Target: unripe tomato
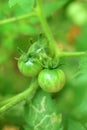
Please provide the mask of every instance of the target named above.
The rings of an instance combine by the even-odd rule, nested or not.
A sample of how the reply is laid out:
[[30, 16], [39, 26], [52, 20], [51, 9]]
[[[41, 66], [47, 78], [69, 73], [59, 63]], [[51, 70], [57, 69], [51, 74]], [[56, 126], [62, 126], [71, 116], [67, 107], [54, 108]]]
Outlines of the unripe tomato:
[[40, 71], [42, 68], [41, 64], [37, 62], [37, 59], [36, 61], [32, 61], [30, 58], [26, 61], [27, 60], [22, 60], [22, 56], [23, 57], [22, 55], [18, 61], [18, 67], [21, 73], [25, 75], [26, 76], [32, 77], [37, 75]]
[[61, 90], [64, 86], [65, 82], [65, 76], [64, 72], [60, 69], [56, 68], [58, 69], [43, 69], [39, 74], [38, 78], [38, 82], [40, 86], [44, 91], [52, 93], [53, 92], [57, 92]]
[[85, 24], [87, 21], [87, 13], [85, 8], [83, 4], [79, 2], [73, 2], [69, 4], [66, 10], [67, 15], [75, 24], [80, 25], [80, 26]]

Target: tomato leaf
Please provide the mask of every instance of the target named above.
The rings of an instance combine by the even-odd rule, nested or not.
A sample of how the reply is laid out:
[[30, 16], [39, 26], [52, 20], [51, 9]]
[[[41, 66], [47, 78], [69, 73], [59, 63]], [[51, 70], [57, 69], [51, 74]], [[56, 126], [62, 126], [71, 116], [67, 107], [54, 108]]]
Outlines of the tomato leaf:
[[28, 125], [24, 125], [24, 130], [35, 130], [32, 128]]
[[76, 96], [77, 104], [73, 110], [74, 116], [78, 118], [79, 119], [83, 120], [83, 119], [87, 121], [87, 113], [86, 115], [87, 111], [87, 54], [81, 58], [77, 72], [76, 76], [74, 78], [73, 83], [73, 87], [75, 91]]
[[16, 3], [17, 5], [17, 0], [9, 0], [8, 4], [9, 2], [9, 7], [11, 7], [15, 5]]
[[21, 8], [27, 12], [31, 11], [33, 8], [34, 4], [34, 0], [25, 0], [21, 1], [23, 0], [18, 0], [18, 4]]
[[[26, 104], [25, 103], [24, 111], [25, 109], [24, 114], [24, 118], [27, 124], [31, 126], [34, 130], [38, 129], [36, 130], [59, 130], [59, 129], [61, 125], [62, 119], [61, 113], [57, 114], [57, 111], [56, 104], [55, 100], [52, 99], [51, 94], [45, 92], [41, 90], [38, 90], [38, 91], [32, 101]], [[60, 129], [61, 130], [62, 130], [62, 128]]]
[[73, 114], [76, 118], [81, 120], [82, 121], [87, 121], [87, 92], [86, 92], [83, 97], [83, 100], [78, 104], [80, 105], [78, 105], [74, 108], [72, 114], [73, 112]]
[[46, 17], [50, 16], [50, 15], [58, 9], [59, 9], [66, 4], [69, 0], [63, 0], [59, 1], [54, 1], [46, 3], [44, 7], [44, 10]]
[[17, 4], [25, 11], [28, 12], [32, 10], [34, 5], [34, 0], [22, 0], [24, 1], [20, 0], [9, 0], [9, 6], [11, 7]]
[[78, 121], [71, 119], [69, 119], [68, 126], [68, 130], [86, 130], [86, 128]]
[[33, 35], [37, 34], [37, 29], [32, 26], [33, 25], [29, 25], [22, 23], [20, 23], [19, 26], [19, 32], [26, 35], [30, 34]]
[[79, 64], [78, 71], [77, 69], [77, 74], [75, 75], [79, 76], [80, 74], [84, 74], [85, 73], [86, 75], [87, 71], [87, 52], [85, 55], [81, 57]]

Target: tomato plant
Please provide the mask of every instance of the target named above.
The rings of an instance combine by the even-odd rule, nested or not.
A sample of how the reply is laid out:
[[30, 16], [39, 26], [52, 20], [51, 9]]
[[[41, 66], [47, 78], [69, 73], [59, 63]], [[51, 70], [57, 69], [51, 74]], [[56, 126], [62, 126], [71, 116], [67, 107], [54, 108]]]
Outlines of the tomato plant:
[[0, 3], [0, 130], [6, 130], [10, 129], [19, 130], [78, 130], [87, 130], [87, 50], [87, 43], [86, 45], [87, 37], [87, 0], [24, 0], [1, 0]]

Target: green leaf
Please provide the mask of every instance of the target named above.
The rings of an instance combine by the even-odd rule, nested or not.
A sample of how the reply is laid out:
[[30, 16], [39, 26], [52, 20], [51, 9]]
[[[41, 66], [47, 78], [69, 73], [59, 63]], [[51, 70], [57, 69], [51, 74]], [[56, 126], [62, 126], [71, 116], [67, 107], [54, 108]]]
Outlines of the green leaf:
[[32, 10], [34, 5], [34, 0], [9, 0], [9, 6], [11, 7], [15, 5], [16, 4], [18, 4], [24, 11], [28, 12]]
[[76, 118], [81, 120], [82, 121], [87, 121], [87, 91], [84, 95], [83, 99], [79, 105], [76, 105], [78, 106], [73, 109], [73, 114]]
[[0, 59], [0, 64], [4, 63], [9, 57], [9, 52], [7, 55], [6, 49], [5, 51], [2, 47], [0, 50], [0, 56], [1, 54]]
[[[86, 42], [87, 34], [87, 24], [85, 25], [81, 28], [81, 32], [80, 33], [76, 39], [75, 43], [74, 44], [77, 51], [87, 51], [87, 46]], [[87, 3], [86, 1], [85, 4]], [[87, 9], [87, 6], [86, 7]]]
[[8, 2], [10, 7], [15, 6], [13, 5], [17, 4], [17, 0], [9, 0], [9, 2]]
[[84, 125], [87, 130], [87, 121]]
[[80, 73], [87, 73], [87, 54], [85, 55], [81, 58], [78, 70]]
[[69, 0], [62, 0], [58, 1], [54, 1], [52, 3], [52, 1], [47, 3], [44, 7], [44, 11], [46, 16], [48, 17], [49, 16], [58, 9], [59, 9], [66, 4]]
[[24, 130], [33, 130], [33, 128], [32, 128], [28, 125], [24, 125], [23, 129], [24, 127]]
[[27, 12], [31, 11], [33, 8], [34, 4], [34, 0], [18, 0], [18, 2], [17, 2], [20, 7]]
[[28, 124], [33, 128], [35, 129], [33, 130], [59, 130], [62, 120], [62, 116], [60, 112], [58, 115], [56, 109], [56, 104], [55, 100], [52, 99], [51, 94], [45, 92], [41, 90], [39, 90], [36, 94], [32, 101], [32, 103], [31, 101], [28, 105], [28, 102], [25, 106], [24, 116], [25, 120], [27, 123]]
[[78, 121], [74, 121], [76, 120], [69, 119], [68, 126], [68, 130], [86, 130], [86, 128]]
[[74, 108], [72, 113], [73, 113], [75, 117], [81, 120], [83, 120], [83, 119], [87, 121], [87, 54], [81, 58], [77, 72], [76, 76], [74, 78], [73, 83], [73, 87], [75, 92], [77, 104], [76, 104], [75, 108]]
[[33, 35], [37, 34], [38, 30], [37, 32], [36, 28], [31, 25], [28, 25], [24, 23], [20, 23], [19, 28], [19, 32], [23, 34], [28, 35], [28, 34]]

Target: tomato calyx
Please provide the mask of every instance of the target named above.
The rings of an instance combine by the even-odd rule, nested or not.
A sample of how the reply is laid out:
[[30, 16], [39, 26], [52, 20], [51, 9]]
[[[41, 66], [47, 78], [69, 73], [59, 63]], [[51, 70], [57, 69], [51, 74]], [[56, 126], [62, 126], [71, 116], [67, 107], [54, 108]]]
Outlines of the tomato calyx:
[[42, 63], [44, 68], [50, 69], [54, 69], [58, 67], [59, 63], [59, 58], [57, 57], [58, 58], [54, 57], [53, 58], [49, 56], [48, 56], [45, 54], [43, 58], [43, 59]]
[[46, 50], [47, 54], [49, 49], [48, 48], [48, 41], [43, 34], [40, 34], [40, 35], [37, 41], [32, 44], [29, 49], [27, 53], [29, 55], [31, 55], [43, 53], [43, 49], [45, 53]]

